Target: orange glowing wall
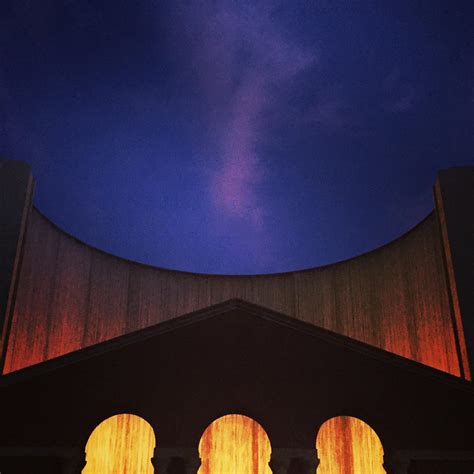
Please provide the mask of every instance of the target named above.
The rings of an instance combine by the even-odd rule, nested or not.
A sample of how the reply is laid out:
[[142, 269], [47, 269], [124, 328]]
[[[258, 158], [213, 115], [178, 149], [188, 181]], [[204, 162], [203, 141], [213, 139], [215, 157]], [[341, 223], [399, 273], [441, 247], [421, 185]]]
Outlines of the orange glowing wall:
[[33, 209], [29, 219], [24, 252], [5, 363], [4, 372], [9, 372], [233, 298], [239, 298], [314, 324], [456, 375], [461, 375], [436, 218], [434, 213], [414, 229], [397, 240], [379, 249], [341, 263], [304, 271], [258, 276], [227, 276], [192, 274], [155, 268], [124, 260], [94, 249], [65, 234]]
[[262, 427], [254, 420], [243, 415], [231, 414], [222, 417], [211, 423], [202, 435], [199, 445], [199, 454], [202, 462], [197, 474], [216, 474], [220, 473], [231, 474], [272, 474], [268, 464], [271, 456], [271, 446], [267, 435]]
[[320, 462], [316, 474], [385, 474], [386, 472], [383, 467], [383, 448], [379, 438], [373, 429], [361, 420], [353, 417], [342, 416], [330, 419], [321, 426], [317, 436], [316, 447]]
[[144, 420], [137, 416], [129, 414], [120, 414], [107, 419], [98, 425], [89, 437], [86, 447], [86, 465], [83, 470], [82, 474], [153, 474], [154, 470], [151, 460], [154, 454], [155, 438], [152, 427]]

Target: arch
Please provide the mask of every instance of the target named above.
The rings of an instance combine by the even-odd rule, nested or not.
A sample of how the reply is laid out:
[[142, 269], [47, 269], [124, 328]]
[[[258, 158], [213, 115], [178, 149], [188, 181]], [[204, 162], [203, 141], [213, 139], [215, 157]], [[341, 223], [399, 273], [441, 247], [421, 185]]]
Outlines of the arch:
[[271, 445], [267, 434], [261, 425], [252, 418], [238, 414], [228, 414], [213, 421], [204, 431], [199, 442], [199, 454], [202, 462], [197, 474], [213, 474], [217, 473], [236, 474], [272, 474], [269, 464], [271, 453]]
[[155, 436], [154, 431], [150, 424], [141, 417], [131, 414], [117, 414], [102, 421], [92, 432], [88, 439], [86, 446], [86, 464], [81, 474], [113, 474], [117, 473], [126, 474], [138, 473], [145, 474], [153, 474], [154, 470], [151, 460], [153, 456], [155, 445]]
[[326, 421], [319, 429], [316, 440], [316, 447], [320, 463], [316, 474], [386, 474], [383, 465], [383, 457], [384, 453], [382, 444], [376, 432], [365, 422], [357, 418], [349, 416], [337, 416]]

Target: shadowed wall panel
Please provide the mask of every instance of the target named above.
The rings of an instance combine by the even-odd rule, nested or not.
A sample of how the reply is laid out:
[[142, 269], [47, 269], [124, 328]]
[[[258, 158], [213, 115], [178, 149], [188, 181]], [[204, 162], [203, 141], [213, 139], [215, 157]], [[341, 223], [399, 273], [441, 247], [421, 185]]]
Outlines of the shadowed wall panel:
[[460, 167], [440, 171], [434, 190], [439, 219], [440, 229], [443, 241], [443, 247], [453, 308], [454, 319], [459, 337], [460, 351], [466, 378], [470, 378], [470, 365], [474, 367], [474, 293], [473, 289], [474, 273], [474, 221], [472, 217], [474, 213], [474, 167]]
[[11, 312], [15, 296], [15, 289], [18, 278], [18, 273], [21, 263], [21, 258], [27, 219], [31, 206], [31, 202], [34, 186], [30, 166], [24, 162], [0, 160], [0, 361], [4, 358], [6, 346], [3, 342], [8, 340], [11, 318]]
[[30, 217], [9, 346], [4, 371], [8, 372], [139, 329], [233, 298], [240, 298], [348, 336], [459, 376], [460, 370], [449, 304], [436, 218], [434, 213], [409, 233], [384, 247], [344, 262], [304, 271], [260, 276], [227, 276], [195, 274], [159, 269], [120, 259], [83, 244], [59, 230], [34, 209]]

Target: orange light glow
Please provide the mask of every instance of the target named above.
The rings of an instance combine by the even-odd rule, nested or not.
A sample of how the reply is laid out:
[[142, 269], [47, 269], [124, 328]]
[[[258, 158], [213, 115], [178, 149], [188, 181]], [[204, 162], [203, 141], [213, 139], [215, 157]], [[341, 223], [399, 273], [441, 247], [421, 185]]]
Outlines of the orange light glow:
[[271, 456], [271, 446], [267, 435], [263, 428], [254, 420], [242, 415], [232, 414], [221, 417], [210, 424], [202, 435], [199, 445], [199, 452], [201, 459], [201, 466], [197, 474], [272, 474], [268, 464]]
[[109, 418], [98, 425], [89, 437], [86, 447], [86, 465], [82, 472], [84, 474], [154, 474], [154, 469], [150, 459], [154, 456], [155, 438], [152, 427], [143, 419], [137, 416], [129, 414], [120, 414]]
[[258, 276], [225, 276], [190, 274], [147, 267], [106, 255], [78, 242], [60, 231], [35, 210], [30, 217], [4, 365], [4, 374], [132, 332], [234, 298], [239, 298], [383, 349], [458, 376], [461, 372], [456, 342], [458, 337], [461, 351], [465, 344], [461, 329], [454, 329], [437, 221], [434, 214], [407, 235], [380, 249], [342, 263], [300, 272]]
[[317, 436], [316, 446], [320, 463], [316, 474], [385, 474], [386, 472], [383, 467], [383, 448], [380, 440], [376, 433], [369, 425], [354, 417], [343, 416], [330, 419], [321, 426]]

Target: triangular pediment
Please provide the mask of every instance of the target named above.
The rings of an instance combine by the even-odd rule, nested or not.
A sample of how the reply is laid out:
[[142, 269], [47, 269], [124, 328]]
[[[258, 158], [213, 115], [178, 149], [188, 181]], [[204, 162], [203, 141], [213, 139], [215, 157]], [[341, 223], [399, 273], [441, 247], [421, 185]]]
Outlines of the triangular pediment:
[[[404, 433], [405, 427], [417, 418], [418, 437], [423, 441], [421, 434], [432, 429], [433, 416], [443, 416], [458, 429], [459, 439], [443, 438], [442, 443], [457, 443], [474, 422], [464, 407], [473, 405], [474, 391], [470, 383], [390, 353], [241, 300], [230, 300], [225, 302], [2, 377], [0, 392], [3, 409], [0, 413], [4, 434], [0, 444], [18, 443], [27, 434], [35, 442], [50, 442], [59, 438], [64, 445], [80, 445], [98, 421], [116, 413], [136, 413], [160, 427], [161, 442], [188, 444], [195, 441], [212, 419], [227, 413], [243, 413], [260, 420], [279, 419], [283, 440], [285, 423], [305, 424], [307, 436], [328, 417], [346, 414], [364, 419], [380, 433]], [[295, 445], [308, 442], [296, 438]], [[286, 423], [280, 418], [289, 417]]]

